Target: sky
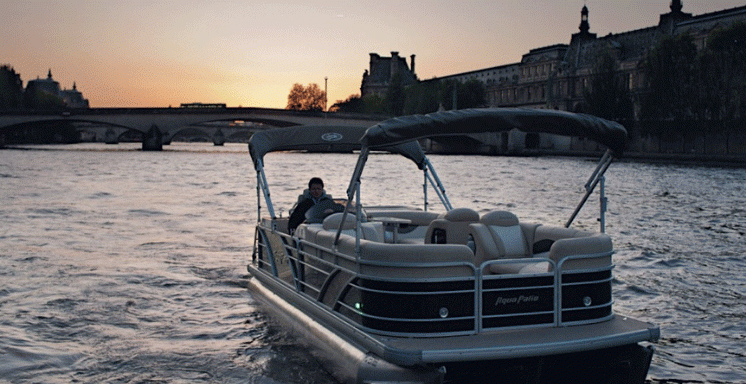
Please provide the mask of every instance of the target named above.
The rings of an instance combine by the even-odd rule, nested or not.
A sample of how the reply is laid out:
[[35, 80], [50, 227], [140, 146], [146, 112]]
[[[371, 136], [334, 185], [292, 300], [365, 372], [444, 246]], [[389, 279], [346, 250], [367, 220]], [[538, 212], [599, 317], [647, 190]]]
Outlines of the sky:
[[[359, 92], [363, 72], [369, 68], [369, 52], [389, 57], [394, 50], [406, 58], [415, 53], [415, 72], [421, 80], [517, 62], [530, 49], [569, 42], [571, 34], [578, 32], [581, 7], [588, 5], [590, 32], [603, 36], [657, 25], [660, 15], [669, 11], [670, 0], [414, 0], [340, 1], [314, 0], [269, 2], [246, 0], [225, 1], [167, 0], [2, 0], [0, 16], [0, 64], [10, 64], [25, 82], [47, 75], [48, 69], [64, 89], [76, 85], [93, 107], [165, 107], [194, 102], [224, 103], [231, 107], [285, 108], [292, 84], [317, 84], [328, 91], [329, 106]], [[746, 5], [746, 0], [683, 0], [683, 11], [696, 15]]]

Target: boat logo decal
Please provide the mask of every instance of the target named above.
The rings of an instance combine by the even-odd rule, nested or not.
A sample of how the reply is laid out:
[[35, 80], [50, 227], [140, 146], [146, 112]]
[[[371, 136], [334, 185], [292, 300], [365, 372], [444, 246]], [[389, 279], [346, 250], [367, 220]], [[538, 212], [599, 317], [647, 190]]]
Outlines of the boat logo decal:
[[496, 298], [495, 306], [501, 305], [514, 304], [518, 304], [532, 302], [539, 302], [539, 295], [531, 295], [527, 296], [521, 295], [520, 296], [508, 297], [503, 297], [501, 296]]
[[322, 140], [327, 141], [338, 141], [342, 139], [343, 135], [339, 133], [333, 132], [324, 133], [321, 137]]

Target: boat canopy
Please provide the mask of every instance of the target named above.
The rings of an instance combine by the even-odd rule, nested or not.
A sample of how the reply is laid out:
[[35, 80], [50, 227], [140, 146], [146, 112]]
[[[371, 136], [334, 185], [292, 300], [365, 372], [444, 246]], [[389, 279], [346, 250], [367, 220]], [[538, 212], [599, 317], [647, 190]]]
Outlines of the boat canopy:
[[[348, 202], [352, 201], [355, 192], [359, 190], [360, 178], [367, 160], [368, 153], [378, 148], [430, 137], [509, 131], [515, 129], [528, 133], [545, 133], [566, 136], [587, 138], [609, 147], [585, 186], [587, 192], [566, 224], [566, 228], [570, 225], [597, 185], [602, 183], [602, 202], [603, 198], [603, 176], [614, 157], [620, 157], [626, 146], [626, 129], [618, 123], [589, 115], [572, 113], [563, 111], [519, 108], [489, 108], [487, 109], [469, 109], [437, 112], [425, 115], [413, 115], [389, 119], [367, 129], [361, 140], [362, 145], [360, 154], [347, 190]], [[436, 190], [445, 194], [445, 190], [437, 179], [435, 180]], [[601, 204], [601, 222], [603, 232], [605, 204]], [[451, 204], [444, 201], [448, 210]], [[426, 160], [427, 167], [432, 168], [431, 164]]]
[[[264, 171], [263, 158], [268, 152], [298, 150], [325, 152], [351, 152], [355, 150], [360, 150], [362, 145], [360, 140], [368, 127], [344, 126], [313, 126], [307, 125], [258, 131], [251, 136], [248, 146], [257, 176], [257, 187], [258, 201], [263, 193], [271, 218], [276, 218], [270, 195], [269, 187]], [[427, 173], [428, 168], [432, 167], [417, 140], [404, 140], [393, 144], [384, 144], [377, 147], [373, 151], [384, 151], [401, 155], [413, 161], [419, 169]], [[431, 182], [442, 190], [442, 185], [436, 176]], [[443, 196], [443, 192], [436, 191], [441, 199], [447, 202], [447, 197]], [[261, 217], [261, 205], [259, 203], [257, 219]]]
[[425, 115], [413, 115], [389, 119], [369, 128], [361, 140], [363, 145], [372, 149], [382, 146], [428, 137], [450, 135], [508, 131], [515, 129], [529, 133], [545, 133], [565, 136], [584, 137], [605, 145], [614, 152], [615, 157], [620, 157], [626, 146], [626, 129], [620, 124], [590, 115], [571, 113], [563, 111], [540, 109], [514, 108], [492, 108], [490, 109], [469, 109], [437, 112]]
[[[361, 138], [369, 127], [343, 126], [313, 126], [308, 125], [259, 131], [253, 134], [249, 141], [249, 150], [254, 164], [255, 170], [259, 171], [263, 162], [263, 158], [267, 153], [275, 151], [282, 151], [299, 150], [325, 152], [350, 152], [361, 148]], [[418, 143], [411, 140], [402, 140], [395, 144], [385, 144], [375, 149], [400, 154], [415, 162], [420, 169], [424, 168], [425, 155]]]

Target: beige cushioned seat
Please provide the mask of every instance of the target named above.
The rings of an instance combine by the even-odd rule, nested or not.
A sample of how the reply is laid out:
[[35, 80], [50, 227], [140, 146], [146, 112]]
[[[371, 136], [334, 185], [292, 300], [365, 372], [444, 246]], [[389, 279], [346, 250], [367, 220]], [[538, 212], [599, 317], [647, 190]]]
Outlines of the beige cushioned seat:
[[[475, 265], [481, 265], [484, 261], [503, 259], [522, 259], [531, 257], [532, 253], [526, 232], [532, 231], [537, 226], [532, 224], [522, 225], [515, 214], [507, 211], [493, 211], [481, 216], [479, 223], [470, 225], [470, 233], [474, 240], [475, 246]], [[546, 262], [537, 268], [536, 263], [517, 262], [508, 264], [494, 264], [489, 267], [488, 272], [497, 273], [520, 273], [523, 269], [527, 272], [546, 272], [547, 268]]]
[[440, 215], [439, 218], [432, 221], [429, 226], [425, 236], [425, 243], [467, 244], [469, 237], [469, 224], [479, 221], [479, 214], [474, 210], [467, 208], [456, 208]]
[[[365, 222], [361, 224], [361, 238], [373, 241], [382, 242], [384, 237], [383, 225], [379, 222]], [[327, 231], [331, 231], [335, 232], [339, 229], [344, 213], [334, 213], [325, 218], [322, 224], [322, 228]], [[348, 213], [343, 224], [341, 233], [352, 236], [356, 236], [356, 218], [354, 214]]]

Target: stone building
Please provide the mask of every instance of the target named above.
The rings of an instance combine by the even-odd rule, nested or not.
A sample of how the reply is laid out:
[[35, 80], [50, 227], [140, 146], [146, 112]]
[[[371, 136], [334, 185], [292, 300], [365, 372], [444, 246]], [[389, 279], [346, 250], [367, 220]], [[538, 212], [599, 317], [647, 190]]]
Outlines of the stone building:
[[46, 78], [44, 79], [37, 77], [37, 79], [28, 81], [27, 86], [25, 92], [39, 92], [48, 94], [54, 96], [58, 96], [60, 92], [60, 87], [59, 83], [52, 78], [51, 69], [50, 69]]
[[462, 82], [471, 79], [481, 80], [486, 86], [487, 105], [497, 107], [523, 107], [555, 109], [573, 111], [584, 111], [583, 93], [589, 86], [597, 59], [602, 52], [611, 52], [617, 63], [617, 69], [624, 80], [636, 104], [636, 113], [639, 108], [639, 97], [645, 90], [645, 83], [643, 61], [648, 51], [666, 37], [689, 33], [699, 48], [703, 48], [707, 38], [714, 30], [728, 26], [735, 22], [746, 22], [746, 6], [738, 7], [695, 16], [683, 11], [682, 0], [671, 0], [670, 12], [661, 15], [657, 26], [599, 37], [590, 31], [588, 6], [582, 6], [579, 31], [571, 36], [569, 44], [560, 44], [532, 49], [522, 57], [520, 62], [445, 76], [439, 79], [454, 79]]
[[77, 90], [75, 81], [73, 84], [73, 88], [69, 90], [67, 89], [62, 90], [59, 94], [66, 106], [70, 108], [89, 108], [89, 101], [83, 97], [82, 93]]
[[415, 55], [411, 55], [411, 66], [408, 66], [405, 58], [399, 56], [398, 51], [391, 52], [391, 57], [382, 57], [375, 53], [370, 53], [370, 67], [363, 75], [361, 87], [361, 97], [374, 94], [384, 96], [392, 83], [397, 77], [401, 81], [401, 85], [406, 87], [417, 82], [417, 77], [415, 73]]
[[73, 88], [70, 90], [61, 90], [59, 82], [53, 79], [50, 69], [46, 78], [44, 79], [38, 78], [34, 80], [30, 80], [27, 84], [25, 91], [28, 94], [32, 94], [41, 93], [60, 98], [67, 108], [89, 108], [89, 103], [87, 99], [83, 98], [82, 93], [78, 91], [75, 83], [73, 84]]

